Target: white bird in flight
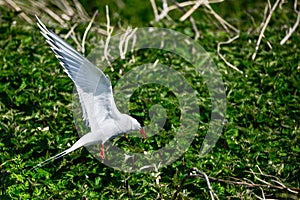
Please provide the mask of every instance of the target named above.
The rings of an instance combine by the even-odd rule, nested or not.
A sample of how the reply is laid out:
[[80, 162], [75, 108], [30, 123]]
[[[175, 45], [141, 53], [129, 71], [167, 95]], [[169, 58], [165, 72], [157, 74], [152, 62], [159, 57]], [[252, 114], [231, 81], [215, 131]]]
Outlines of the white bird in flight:
[[62, 152], [40, 163], [31, 169], [43, 166], [50, 161], [57, 159], [81, 147], [96, 144], [101, 144], [100, 151], [100, 156], [103, 160], [105, 158], [104, 149], [104, 143], [111, 138], [121, 135], [134, 130], [139, 130], [144, 138], [146, 138], [146, 134], [138, 121], [127, 114], [120, 113], [116, 106], [114, 101], [112, 88], [109, 76], [105, 75], [101, 70], [94, 65], [58, 36], [50, 30], [41, 22], [36, 15], [38, 22], [37, 24], [41, 31], [41, 34], [45, 37], [47, 42], [51, 47], [56, 56], [60, 60], [60, 64], [64, 67], [65, 71], [75, 84], [79, 97], [83, 113], [83, 118], [88, 126], [90, 127], [90, 131], [81, 137], [73, 146]]

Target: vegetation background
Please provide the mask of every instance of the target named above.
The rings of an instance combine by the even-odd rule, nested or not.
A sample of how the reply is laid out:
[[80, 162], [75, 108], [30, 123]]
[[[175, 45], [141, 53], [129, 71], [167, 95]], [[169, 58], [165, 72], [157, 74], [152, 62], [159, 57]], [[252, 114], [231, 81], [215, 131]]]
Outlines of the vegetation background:
[[[299, 3], [295, 1], [240, 1], [230, 0], [208, 4], [222, 18], [217, 19], [206, 6], [201, 6], [186, 20], [180, 22], [180, 17], [193, 6], [186, 6], [185, 10], [177, 9], [170, 11], [168, 16], [156, 22], [150, 1], [129, 0], [103, 1], [26, 1], [0, 0], [0, 134], [0, 199], [177, 199], [299, 199], [300, 185], [299, 135], [300, 107], [299, 100], [300, 78], [299, 28], [295, 30], [284, 44], [279, 43], [300, 18], [294, 7], [299, 10]], [[195, 87], [200, 96], [201, 122], [198, 133], [189, 149], [180, 159], [168, 166], [149, 173], [126, 173], [112, 169], [102, 164], [92, 157], [84, 147], [35, 171], [28, 171], [32, 166], [64, 150], [78, 139], [77, 133], [72, 114], [72, 101], [73, 83], [67, 76], [41, 35], [35, 23], [34, 14], [40, 16], [47, 26], [63, 37], [74, 27], [72, 34], [78, 41], [70, 38], [66, 40], [81, 51], [82, 38], [95, 11], [99, 11], [86, 38], [86, 55], [100, 35], [106, 37], [107, 22], [105, 5], [109, 6], [110, 25], [117, 31], [129, 25], [133, 27], [166, 27], [186, 34], [193, 38], [199, 33], [197, 40], [211, 54], [223, 77], [227, 96], [227, 107], [226, 122], [220, 139], [209, 155], [201, 159], [197, 156], [208, 126], [210, 107], [207, 89], [198, 85], [199, 77], [195, 76], [186, 77]], [[155, 93], [143, 94], [139, 97], [134, 97], [131, 102], [138, 107], [132, 109], [132, 114], [145, 113], [138, 118], [147, 122], [149, 116], [144, 98], [152, 98], [162, 102], [164, 107], [170, 112], [170, 127], [175, 126], [178, 120], [174, 98], [162, 97]], [[136, 54], [137, 64], [145, 59], [150, 60], [172, 58], [167, 52], [150, 52]], [[170, 139], [171, 127], [157, 137], [142, 144], [144, 148], [156, 147]], [[115, 139], [115, 143], [124, 149], [135, 150], [135, 138], [125, 136]], [[128, 70], [132, 67], [125, 60], [120, 63], [114, 63], [114, 71], [106, 71], [112, 78], [114, 84], [120, 76], [119, 70], [121, 66]], [[254, 60], [253, 55], [260, 36], [264, 28], [263, 36]], [[210, 195], [207, 185], [210, 181], [214, 195]], [[199, 172], [207, 174], [209, 182], [204, 180]], [[69, 9], [61, 9], [62, 2], [67, 3]], [[221, 19], [226, 20], [233, 28], [228, 25], [224, 27]], [[162, 8], [162, 1], [156, 0], [157, 7]], [[222, 46], [218, 46], [231, 38], [235, 39]], [[181, 61], [174, 59], [179, 67]], [[161, 87], [161, 93], [168, 92]], [[168, 5], [173, 5], [174, 1], [169, 1]]]

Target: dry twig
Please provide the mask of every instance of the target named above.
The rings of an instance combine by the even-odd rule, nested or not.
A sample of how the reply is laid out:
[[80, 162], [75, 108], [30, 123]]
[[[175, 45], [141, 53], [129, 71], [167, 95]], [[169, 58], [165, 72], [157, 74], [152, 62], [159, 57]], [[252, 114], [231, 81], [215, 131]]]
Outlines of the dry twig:
[[75, 6], [78, 13], [77, 14], [79, 15], [80, 19], [84, 20], [85, 21], [89, 21], [90, 18], [89, 17], [87, 13], [81, 4], [78, 0], [73, 0]]
[[213, 10], [209, 4], [205, 5], [208, 9], [211, 14], [216, 18], [223, 27], [225, 30], [229, 31], [229, 29], [233, 30], [236, 34], [235, 36], [224, 42], [219, 42], [217, 45], [217, 53], [219, 56], [223, 61], [227, 65], [233, 69], [237, 71], [242, 74], [243, 72], [240, 70], [235, 66], [226, 60], [226, 58], [222, 55], [220, 51], [221, 51], [221, 45], [228, 44], [229, 44], [235, 40], [239, 38], [240, 34], [240, 31], [236, 28], [230, 24], [226, 21]]
[[206, 7], [212, 15], [216, 18], [226, 31], [229, 31], [229, 29], [233, 30], [234, 32], [239, 33], [239, 30], [226, 21], [219, 15], [213, 10], [209, 4], [205, 4]]
[[215, 192], [213, 190], [210, 183], [209, 178], [205, 173], [200, 171], [196, 168], [194, 168], [196, 167], [192, 168], [188, 174], [186, 174], [178, 188], [174, 194], [173, 198], [171, 199], [173, 200], [177, 199], [178, 194], [181, 189], [182, 191], [182, 188], [187, 179], [191, 177], [199, 177], [200, 174], [205, 181], [206, 181], [207, 187], [208, 187], [210, 196], [212, 200], [217, 199], [217, 200], [219, 199]]
[[70, 5], [68, 1], [66, 0], [62, 0], [57, 2], [61, 2], [61, 3], [64, 8], [65, 12], [67, 12], [68, 17], [69, 16], [73, 16], [75, 13], [73, 9]]
[[92, 18], [85, 31], [83, 36], [82, 43], [82, 48], [81, 50], [84, 55], [85, 51], [85, 41], [88, 33], [94, 21], [97, 14], [98, 14], [98, 10], [97, 9], [95, 13], [94, 13]]
[[[277, 0], [274, 4], [269, 13], [269, 14], [266, 19], [260, 33], [255, 49], [255, 51], [252, 56], [252, 60], [255, 60], [259, 47], [260, 44], [265, 31], [271, 18], [273, 13], [277, 7], [280, 1], [281, 0]], [[270, 3], [267, 5], [270, 6]]]
[[55, 12], [49, 8], [47, 6], [45, 2], [35, 1], [30, 2], [36, 7], [39, 8], [49, 15], [51, 17], [60, 24], [64, 26], [65, 26], [65, 21]]
[[283, 45], [290, 37], [295, 31], [299, 25], [300, 19], [300, 11], [298, 10], [297, 9], [297, 4], [298, 4], [297, 0], [294, 0], [294, 11], [296, 12], [297, 16], [296, 22], [295, 23], [293, 27], [289, 29], [289, 31], [286, 35], [281, 41], [280, 44]]
[[198, 9], [201, 4], [205, 4], [204, 5], [208, 3], [207, 0], [200, 0], [196, 1], [196, 2], [191, 9], [186, 12], [185, 13], [179, 20], [181, 21], [185, 21], [186, 19], [192, 15], [192, 13], [193, 13]]
[[[186, 2], [181, 2], [179, 3], [178, 1], [177, 5], [173, 5], [169, 6], [168, 10], [170, 11], [178, 8], [179, 7], [184, 8], [182, 7], [191, 6], [196, 5], [194, 4], [198, 1], [184, 1]], [[219, 3], [225, 1], [223, 0], [209, 0], [208, 3], [210, 4], [215, 3]]]
[[71, 19], [83, 22], [89, 22], [90, 18], [87, 13], [84, 9], [82, 5], [77, 0], [67, 1], [69, 0], [54, 1], [46, 0], [42, 1], [22, 0], [4, 0], [3, 3], [11, 7], [18, 12], [20, 12], [19, 16], [29, 23], [34, 25], [34, 20], [30, 18], [36, 15], [40, 16], [43, 15], [49, 17], [53, 19], [65, 28], [69, 26], [66, 22], [70, 21]]
[[106, 4], [106, 14], [107, 26], [106, 24], [107, 28], [106, 30], [107, 34], [107, 37], [105, 43], [104, 52], [104, 56], [107, 62], [111, 68], [112, 72], [113, 70], [113, 69], [108, 57], [109, 53], [108, 50], [109, 44], [111, 37], [111, 35], [113, 31], [113, 27], [110, 27], [110, 23], [109, 10], [108, 6]]
[[[253, 175], [255, 180], [257, 180], [263, 184], [258, 183], [254, 183], [254, 182], [248, 179], [244, 178], [244, 180], [242, 180], [238, 178], [231, 177], [229, 177], [235, 181], [230, 180], [226, 180], [212, 177], [209, 177], [210, 180], [227, 183], [233, 185], [239, 185], [251, 188], [258, 188], [260, 189], [262, 193], [262, 197], [260, 197], [256, 194], [252, 192], [258, 199], [265, 199], [265, 193], [264, 188], [265, 190], [270, 189], [274, 189], [283, 190], [291, 193], [287, 194], [287, 195], [292, 196], [299, 195], [300, 188], [289, 188], [279, 181], [279, 178], [276, 177], [271, 175], [264, 174], [258, 166], [256, 166], [258, 169], [260, 173], [253, 172], [252, 168], [251, 170], [250, 168], [250, 173]], [[267, 177], [274, 178], [270, 180], [276, 183], [279, 185], [275, 185], [263, 179], [258, 177], [257, 175], [261, 175]], [[292, 193], [294, 194], [289, 194]]]
[[158, 10], [156, 5], [155, 0], [150, 0], [150, 1], [153, 11], [155, 18], [156, 21], [159, 21], [159, 17]]
[[217, 53], [220, 57], [225, 63], [227, 65], [238, 72], [242, 74], [244, 73], [235, 66], [227, 61], [223, 55], [222, 55], [220, 51], [221, 49], [221, 45], [228, 44], [229, 44], [235, 40], [239, 38], [239, 34], [237, 34], [237, 35], [224, 42], [219, 42], [217, 45]]
[[72, 31], [73, 33], [75, 29], [78, 25], [76, 22], [71, 28], [69, 31], [64, 37], [65, 41], [68, 37], [69, 39], [69, 37], [72, 33]]
[[[240, 32], [239, 30], [230, 24], [226, 21], [211, 8], [210, 3], [218, 3], [224, 1], [222, 0], [209, 0], [211, 1], [206, 0], [188, 1], [179, 3], [174, 0], [170, 1], [175, 5], [169, 6], [164, 6], [162, 14], [158, 14], [158, 10], [156, 4], [154, 0], [150, 0], [156, 20], [160, 20], [166, 16], [168, 12], [177, 8], [183, 12], [184, 12], [183, 16], [180, 19], [180, 21], [183, 21], [189, 18], [191, 22], [195, 35], [194, 39], [196, 40], [198, 39], [200, 35], [198, 29], [194, 20], [192, 16], [191, 15], [202, 5], [204, 5], [208, 10], [210, 14], [214, 16], [223, 27], [226, 31], [232, 30], [237, 33], [236, 34], [235, 36], [231, 38], [227, 41], [218, 43], [217, 48], [217, 52], [220, 57], [225, 63], [227, 65], [240, 73], [242, 73], [242, 71], [238, 69], [238, 68], [227, 61], [224, 56], [220, 53], [221, 47], [221, 45], [228, 44], [239, 38]], [[185, 7], [187, 6], [192, 6], [192, 8], [187, 11], [186, 11]]]
[[[239, 185], [251, 188], [259, 187], [273, 189], [285, 190], [290, 191], [291, 189], [292, 193], [298, 194], [300, 193], [296, 191], [300, 191], [300, 188], [291, 188], [280, 186], [275, 185], [271, 184], [264, 184], [250, 183], [240, 179], [234, 178], [236, 181], [222, 179], [213, 177], [209, 177], [210, 180], [215, 181], [227, 183], [233, 185]], [[233, 178], [232, 176], [231, 178]]]
[[8, 4], [14, 9], [18, 12], [21, 12], [20, 15], [24, 20], [31, 24], [33, 24], [33, 21], [23, 12], [22, 11], [22, 10], [14, 1], [10, 0], [5, 0], [7, 4]]
[[[194, 29], [195, 37], [194, 35], [194, 40], [198, 40], [198, 39], [200, 36], [200, 34], [198, 30], [197, 26], [193, 17], [191, 16], [189, 16], [189, 19], [192, 25], [193, 31]], [[184, 12], [185, 14], [186, 10], [184, 7], [180, 7], [180, 3], [177, 2], [173, 0], [171, 0], [177, 7], [178, 8], [183, 12]]]
[[[127, 52], [128, 46], [129, 41], [130, 39], [135, 37], [135, 35], [134, 35], [137, 29], [137, 28], [133, 29], [133, 31], [131, 27], [127, 27], [129, 28], [125, 31], [125, 33], [121, 35], [119, 46], [120, 56], [121, 59], [125, 59], [125, 56]], [[133, 41], [135, 41], [134, 38]]]
[[76, 34], [73, 30], [71, 33], [71, 37], [75, 43], [77, 47], [77, 51], [81, 51], [82, 47], [80, 43], [77, 38]]

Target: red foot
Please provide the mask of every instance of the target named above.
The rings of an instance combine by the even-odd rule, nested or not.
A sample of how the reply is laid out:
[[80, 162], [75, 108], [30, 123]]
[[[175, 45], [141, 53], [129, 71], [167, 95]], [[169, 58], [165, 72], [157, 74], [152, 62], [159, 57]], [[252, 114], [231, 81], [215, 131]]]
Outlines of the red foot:
[[100, 157], [103, 161], [105, 158], [104, 149], [104, 145], [103, 143], [100, 147]]

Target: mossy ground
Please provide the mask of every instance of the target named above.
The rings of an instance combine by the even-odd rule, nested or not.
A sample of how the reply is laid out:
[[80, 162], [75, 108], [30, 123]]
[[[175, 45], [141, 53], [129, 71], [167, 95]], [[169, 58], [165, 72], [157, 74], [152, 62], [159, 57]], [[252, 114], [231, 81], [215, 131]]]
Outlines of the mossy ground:
[[[217, 144], [209, 155], [201, 159], [197, 156], [203, 139], [203, 130], [201, 130], [186, 153], [174, 163], [161, 169], [157, 173], [135, 174], [126, 173], [112, 169], [100, 163], [90, 155], [85, 148], [78, 150], [35, 171], [28, 171], [29, 168], [49, 157], [65, 150], [68, 144], [73, 144], [78, 138], [72, 115], [72, 101], [73, 83], [67, 76], [40, 34], [38, 28], [22, 22], [17, 13], [13, 13], [6, 8], [1, 8], [0, 30], [1, 34], [0, 41], [0, 133], [0, 164], [0, 199], [139, 199], [171, 199], [182, 180], [192, 167], [196, 167], [211, 177], [234, 180], [230, 177], [259, 184], [264, 184], [253, 176], [252, 169], [262, 179], [276, 185], [271, 179], [277, 179], [290, 188], [300, 188], [299, 136], [300, 106], [299, 100], [300, 78], [300, 51], [299, 47], [300, 37], [299, 31], [295, 32], [286, 44], [280, 46], [279, 41], [286, 35], [287, 26], [292, 26], [296, 19], [291, 4], [284, 9], [275, 12], [267, 29], [256, 59], [252, 61], [251, 59], [259, 33], [257, 29], [263, 18], [264, 4], [255, 4], [249, 3], [244, 6], [237, 1], [215, 5], [215, 9], [241, 31], [240, 38], [229, 45], [223, 46], [221, 52], [228, 60], [244, 72], [241, 74], [227, 66], [222, 60], [215, 56], [214, 60], [223, 76], [227, 97], [227, 122], [224, 127], [222, 135]], [[217, 43], [228, 39], [229, 35], [208, 16], [199, 14], [194, 17], [201, 36], [198, 42], [209, 52], [215, 55]], [[220, 181], [212, 181], [212, 187], [221, 200], [231, 197], [249, 199], [255, 198], [254, 194], [261, 196], [262, 192], [259, 187], [248, 187], [236, 184], [230, 184]], [[192, 178], [187, 180], [179, 194], [181, 199], [209, 199], [205, 180]], [[189, 22], [183, 23], [176, 21], [170, 22], [151, 23], [157, 26], [168, 27], [180, 32], [194, 36]], [[263, 188], [266, 195], [273, 198], [298, 198], [284, 190], [268, 188]], [[132, 22], [141, 26], [149, 26], [148, 17]], [[125, 136], [118, 139], [118, 145], [129, 149]], [[150, 60], [160, 56], [164, 60], [165, 54], [161, 51], [160, 54], [146, 54]], [[129, 23], [140, 15], [136, 10], [129, 18], [124, 17]], [[118, 78], [118, 69], [111, 73], [113, 84]], [[168, 109], [172, 109], [172, 100], [163, 101]], [[92, 47], [89, 43], [93, 38], [92, 32], [87, 39], [87, 48]], [[205, 94], [205, 89], [195, 86], [198, 92]], [[209, 120], [209, 115], [201, 116], [204, 122]], [[68, 32], [60, 27], [52, 27], [59, 31]], [[199, 77], [189, 77], [192, 83]], [[126, 17], [130, 10], [122, 10]], [[262, 176], [259, 169], [265, 174], [274, 177]], [[198, 105], [206, 112], [205, 105]], [[267, 41], [271, 43], [272, 49], [267, 45]], [[162, 142], [157, 137], [155, 143]], [[83, 31], [87, 24], [82, 24]], [[164, 134], [160, 139], [166, 140]], [[127, 9], [138, 9], [131, 6]], [[155, 181], [160, 177], [159, 184]], [[148, 12], [146, 16], [152, 16]], [[206, 124], [204, 130], [208, 129]]]

